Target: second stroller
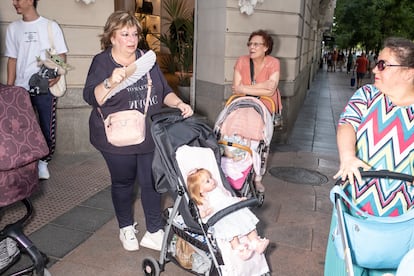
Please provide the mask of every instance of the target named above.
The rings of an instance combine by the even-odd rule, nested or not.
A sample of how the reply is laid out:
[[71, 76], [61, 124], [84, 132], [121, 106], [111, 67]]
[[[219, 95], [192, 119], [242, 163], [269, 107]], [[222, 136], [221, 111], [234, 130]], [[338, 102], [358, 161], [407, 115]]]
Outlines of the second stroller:
[[[259, 98], [250, 96], [234, 95], [227, 100], [225, 107], [220, 113], [215, 124], [214, 131], [222, 150], [222, 155], [221, 166], [228, 180], [239, 196], [244, 197], [256, 197], [262, 205], [264, 201], [264, 188], [261, 182], [262, 177], [266, 171], [267, 159], [273, 134], [276, 109], [275, 102], [269, 97], [263, 96]], [[271, 112], [265, 105], [263, 101], [269, 102], [271, 107]]]

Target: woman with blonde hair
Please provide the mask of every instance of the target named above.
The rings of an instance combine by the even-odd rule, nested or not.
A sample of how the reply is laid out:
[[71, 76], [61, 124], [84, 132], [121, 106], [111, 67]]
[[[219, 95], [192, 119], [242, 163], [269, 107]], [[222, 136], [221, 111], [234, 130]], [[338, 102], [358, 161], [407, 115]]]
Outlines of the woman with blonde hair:
[[[118, 85], [127, 78], [126, 69], [144, 54], [137, 47], [142, 29], [138, 21], [133, 14], [125, 11], [116, 11], [109, 16], [105, 25], [101, 40], [102, 51], [93, 58], [88, 74], [83, 92], [84, 100], [93, 107], [89, 120], [90, 132], [90, 142], [102, 153], [110, 172], [112, 184], [111, 189], [113, 203], [120, 230], [119, 237], [125, 250], [134, 251], [139, 249], [133, 215], [134, 186], [137, 179], [141, 189], [141, 201], [144, 212], [147, 231], [140, 242], [141, 246], [157, 250], [161, 249], [164, 234], [163, 227], [164, 223], [161, 217], [161, 195], [155, 191], [152, 173], [152, 163], [155, 145], [151, 136], [150, 123], [146, 122], [146, 134], [145, 139], [141, 144], [120, 147], [112, 145], [108, 141], [105, 133], [103, 119], [112, 113], [125, 110], [136, 110], [143, 113], [149, 87], [151, 87], [147, 116], [151, 116], [165, 105], [179, 109], [184, 117], [190, 117], [194, 111], [176, 95], [168, 84], [158, 65], [151, 65], [144, 69], [149, 72], [150, 79], [145, 75], [118, 92], [110, 98], [106, 97], [113, 87]], [[141, 63], [143, 67], [148, 66]]]

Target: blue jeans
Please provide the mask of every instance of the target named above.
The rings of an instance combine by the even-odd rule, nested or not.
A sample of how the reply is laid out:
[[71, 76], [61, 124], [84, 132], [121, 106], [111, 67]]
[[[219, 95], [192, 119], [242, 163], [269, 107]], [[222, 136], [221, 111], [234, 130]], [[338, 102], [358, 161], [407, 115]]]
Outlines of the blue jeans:
[[145, 154], [140, 154], [122, 155], [105, 152], [101, 152], [107, 164], [111, 177], [112, 184], [111, 188], [112, 200], [120, 229], [126, 226], [132, 225], [134, 221], [133, 210], [133, 204], [135, 200], [134, 191], [134, 187], [137, 179], [141, 189], [141, 201], [145, 217], [147, 231], [153, 233], [163, 228], [164, 224], [161, 215], [161, 194], [155, 191], [152, 173], [152, 168], [153, 152]]
[[52, 159], [52, 156], [55, 150], [56, 140], [55, 132], [56, 128], [56, 116], [57, 98], [52, 95], [49, 90], [48, 94], [39, 95], [30, 97], [34, 109], [38, 116], [39, 124], [46, 141], [49, 148], [49, 154], [41, 160], [48, 162]]

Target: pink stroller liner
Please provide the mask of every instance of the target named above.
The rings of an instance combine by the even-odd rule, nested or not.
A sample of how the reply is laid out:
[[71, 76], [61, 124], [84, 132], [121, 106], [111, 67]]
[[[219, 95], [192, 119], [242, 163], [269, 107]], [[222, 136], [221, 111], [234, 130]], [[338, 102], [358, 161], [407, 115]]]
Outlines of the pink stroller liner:
[[238, 179], [233, 179], [227, 176], [227, 180], [228, 180], [232, 187], [238, 190], [240, 190], [242, 187], [252, 167], [253, 166], [249, 166], [247, 169], [241, 172], [242, 173], [242, 177]]
[[[219, 144], [224, 144], [225, 146], [236, 147], [246, 152], [241, 159], [230, 161], [228, 156], [222, 156], [222, 168], [230, 184], [236, 189], [240, 189], [248, 176], [248, 167], [253, 168], [257, 178], [261, 178], [267, 168], [262, 165], [266, 163], [263, 159], [265, 160], [267, 152], [263, 152], [263, 146], [268, 150], [273, 134], [273, 122], [274, 114], [271, 114], [262, 101], [254, 97], [244, 96], [232, 100], [219, 115], [215, 127], [215, 133], [220, 133]], [[249, 142], [248, 149], [243, 145], [239, 145], [236, 143], [228, 143], [226, 137], [241, 137]], [[237, 166], [242, 176], [234, 177], [232, 172]], [[251, 163], [246, 165], [247, 161]], [[259, 146], [260, 143], [265, 145]]]
[[242, 109], [236, 110], [229, 114], [221, 126], [221, 130], [222, 134], [237, 134], [243, 137], [247, 138], [251, 140], [265, 140], [264, 129], [265, 123], [261, 115], [252, 107]]

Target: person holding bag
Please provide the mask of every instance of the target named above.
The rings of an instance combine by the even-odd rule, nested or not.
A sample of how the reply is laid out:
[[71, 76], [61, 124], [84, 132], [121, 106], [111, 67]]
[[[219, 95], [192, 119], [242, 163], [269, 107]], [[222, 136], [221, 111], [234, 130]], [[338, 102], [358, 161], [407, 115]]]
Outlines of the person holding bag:
[[139, 249], [133, 214], [134, 192], [134, 185], [137, 178], [141, 188], [141, 199], [144, 212], [147, 231], [140, 242], [141, 246], [160, 251], [164, 234], [161, 212], [161, 195], [155, 191], [152, 173], [152, 163], [155, 146], [150, 131], [150, 125], [147, 119], [145, 126], [145, 139], [129, 145], [115, 145], [110, 143], [105, 131], [104, 122], [109, 116], [123, 111], [136, 110], [149, 116], [165, 106], [179, 108], [185, 118], [193, 115], [193, 109], [176, 95], [168, 84], [155, 60], [150, 51], [146, 53], [137, 49], [139, 37], [142, 29], [138, 21], [133, 14], [125, 11], [115, 11], [108, 18], [101, 36], [101, 47], [103, 51], [95, 56], [90, 67], [83, 92], [83, 99], [92, 106], [89, 122], [91, 144], [101, 152], [107, 164], [111, 177], [111, 184], [112, 199], [120, 230], [119, 237], [125, 250], [130, 251], [135, 251]]
[[[48, 162], [50, 161], [55, 150], [56, 140], [55, 132], [56, 126], [56, 116], [57, 98], [52, 94], [50, 89], [58, 83], [61, 79], [61, 75], [54, 75], [52, 70], [41, 71], [37, 60], [45, 61], [48, 56], [48, 51], [53, 47], [57, 56], [64, 62], [66, 61], [66, 54], [68, 50], [64, 38], [62, 30], [57, 23], [39, 15], [37, 8], [38, 0], [21, 0], [19, 1], [12, 1], [18, 15], [22, 15], [22, 19], [12, 22], [8, 27], [6, 33], [6, 41], [5, 56], [8, 57], [7, 64], [7, 84], [10, 85], [20, 86], [35, 93], [31, 93], [31, 101], [33, 106], [37, 113], [42, 132], [49, 147], [49, 154], [40, 160], [38, 166], [39, 179], [49, 179], [50, 175], [48, 168]], [[45, 78], [42, 86], [37, 83], [34, 89], [29, 83], [33, 75], [37, 75], [40, 73]]]

